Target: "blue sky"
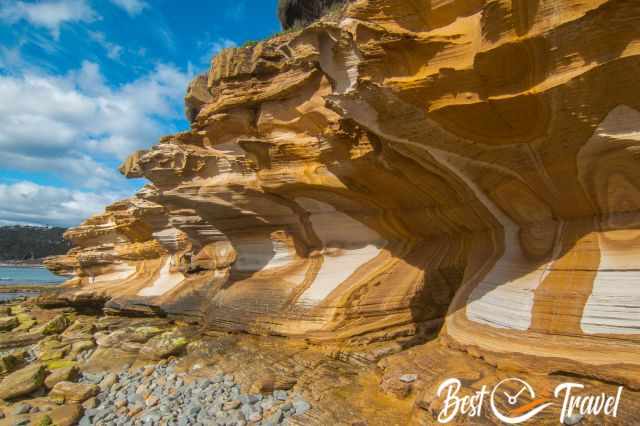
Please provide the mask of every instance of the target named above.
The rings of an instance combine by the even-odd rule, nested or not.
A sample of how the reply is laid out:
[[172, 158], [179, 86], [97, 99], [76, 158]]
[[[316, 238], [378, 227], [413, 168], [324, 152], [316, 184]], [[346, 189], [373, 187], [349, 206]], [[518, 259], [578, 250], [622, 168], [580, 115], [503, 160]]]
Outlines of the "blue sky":
[[117, 167], [130, 152], [153, 145], [160, 136], [189, 128], [184, 118], [182, 99], [188, 83], [194, 75], [206, 71], [212, 56], [220, 49], [267, 37], [279, 31], [275, 0], [52, 0], [30, 1], [0, 0], [0, 225], [17, 223], [73, 226], [115, 200], [129, 196], [145, 183], [141, 180], [128, 181], [117, 173]]

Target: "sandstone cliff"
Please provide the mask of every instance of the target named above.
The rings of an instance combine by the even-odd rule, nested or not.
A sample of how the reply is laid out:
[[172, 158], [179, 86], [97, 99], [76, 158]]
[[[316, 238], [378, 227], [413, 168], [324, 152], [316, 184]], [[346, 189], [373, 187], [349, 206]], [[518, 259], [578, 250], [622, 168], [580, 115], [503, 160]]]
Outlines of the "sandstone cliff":
[[218, 329], [290, 336], [353, 347], [393, 340], [406, 342], [437, 330], [445, 344], [500, 365], [544, 372], [565, 371], [640, 386], [640, 299], [637, 251], [640, 246], [640, 83], [640, 2], [633, 0], [438, 1], [360, 0], [348, 3], [341, 14], [245, 48], [226, 49], [213, 59], [209, 73], [194, 80], [185, 97], [192, 130], [163, 138], [151, 150], [134, 154], [120, 169], [126, 175], [151, 181], [142, 191], [67, 233], [75, 248], [66, 256], [47, 261], [51, 270], [75, 272], [61, 298], [68, 300], [102, 299], [110, 311], [179, 315]]

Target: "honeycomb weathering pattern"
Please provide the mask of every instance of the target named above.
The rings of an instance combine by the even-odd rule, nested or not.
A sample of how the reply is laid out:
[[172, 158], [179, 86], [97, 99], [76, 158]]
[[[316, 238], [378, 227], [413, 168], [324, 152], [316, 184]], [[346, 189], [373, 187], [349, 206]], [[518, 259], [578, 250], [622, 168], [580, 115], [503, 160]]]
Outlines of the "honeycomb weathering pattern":
[[350, 3], [339, 21], [322, 20], [301, 31], [284, 34], [250, 47], [224, 50], [214, 58], [208, 76], [194, 79], [186, 99], [192, 123], [189, 131], [164, 138], [149, 151], [135, 154], [120, 169], [130, 177], [145, 176], [151, 183], [132, 198], [115, 204], [67, 234], [76, 247], [66, 256], [47, 261], [53, 271], [76, 273], [67, 285], [69, 295], [107, 294], [111, 309], [140, 309], [147, 305], [171, 314], [195, 317], [216, 328], [304, 337], [316, 341], [339, 341], [350, 344], [394, 338], [443, 321], [442, 340], [475, 354], [539, 360], [530, 368], [593, 373], [599, 376], [635, 384], [639, 375], [640, 288], [638, 258], [640, 251], [640, 2], [632, 0], [461, 1], [360, 0]]

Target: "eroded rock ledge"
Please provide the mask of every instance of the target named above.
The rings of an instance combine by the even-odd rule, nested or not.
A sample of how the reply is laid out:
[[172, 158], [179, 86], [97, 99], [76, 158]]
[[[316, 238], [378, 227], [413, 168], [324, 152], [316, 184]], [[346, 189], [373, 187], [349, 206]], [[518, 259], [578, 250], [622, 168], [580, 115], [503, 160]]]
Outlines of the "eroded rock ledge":
[[437, 329], [449, 346], [517, 368], [545, 372], [564, 371], [639, 386], [640, 278], [636, 256], [640, 239], [638, 151], [640, 146], [640, 3], [634, 0], [458, 1], [361, 0], [348, 3], [340, 19], [323, 19], [300, 31], [284, 34], [250, 47], [225, 50], [213, 59], [209, 75], [193, 80], [185, 100], [192, 130], [163, 138], [149, 151], [136, 153], [120, 168], [126, 176], [147, 178], [151, 183], [132, 198], [117, 203], [66, 234], [76, 249], [47, 263], [53, 271], [74, 273], [59, 300], [105, 300], [107, 310], [138, 314], [153, 312], [193, 319], [215, 329], [289, 336], [356, 347], [392, 340], [409, 340]]

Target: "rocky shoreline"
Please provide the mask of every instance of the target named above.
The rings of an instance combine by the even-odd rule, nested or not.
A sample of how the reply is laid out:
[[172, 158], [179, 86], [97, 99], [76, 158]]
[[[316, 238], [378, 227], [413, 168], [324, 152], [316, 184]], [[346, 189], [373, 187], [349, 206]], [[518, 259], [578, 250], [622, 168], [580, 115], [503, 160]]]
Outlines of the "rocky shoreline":
[[38, 293], [56, 291], [57, 284], [53, 283], [44, 285], [40, 284], [22, 283], [24, 284], [13, 284], [4, 286], [0, 286], [0, 293]]
[[[130, 327], [124, 327], [122, 318], [80, 316], [70, 310], [40, 311], [30, 303], [3, 306], [0, 310], [0, 327], [4, 332], [0, 337], [0, 347], [5, 349], [0, 360], [4, 377], [0, 385], [2, 424], [23, 425], [34, 424], [79, 425], [133, 425], [152, 424], [175, 425], [206, 425], [210, 424], [241, 425], [248, 423], [270, 425], [281, 424], [286, 418], [303, 414], [312, 407], [301, 396], [289, 391], [294, 383], [285, 382], [264, 393], [244, 394], [232, 374], [223, 374], [197, 363], [186, 370], [179, 366], [179, 357], [184, 356], [189, 341], [168, 322], [160, 322], [154, 319], [133, 321]], [[131, 366], [138, 356], [140, 366]]]
[[[164, 318], [133, 318], [82, 313], [71, 308], [41, 309], [33, 298], [21, 302], [0, 305], [0, 425], [192, 425], [234, 425], [325, 424], [351, 418], [348, 424], [358, 424], [366, 418], [363, 408], [388, 410], [387, 424], [406, 424], [409, 405], [402, 403], [395, 407], [393, 398], [384, 395], [377, 387], [380, 376], [373, 376], [368, 368], [338, 359], [320, 348], [275, 337], [263, 337], [205, 331], [196, 326]], [[362, 402], [354, 403], [346, 400], [363, 395]]]
[[[584, 376], [576, 377], [559, 372], [551, 376], [497, 363], [494, 358], [478, 359], [463, 350], [455, 350], [440, 338], [419, 342], [371, 342], [356, 349], [337, 344], [313, 344], [303, 339], [221, 332], [176, 318], [108, 315], [91, 305], [59, 306], [51, 308], [50, 298], [42, 297], [0, 306], [0, 426], [19, 425], [165, 425], [188, 426], [211, 425], [348, 425], [353, 426], [434, 425], [443, 405], [435, 390], [448, 377], [456, 377], [473, 389], [496, 383], [511, 375], [524, 379], [537, 389], [552, 389], [560, 383], [578, 380], [590, 394], [615, 393], [616, 385]], [[623, 423], [633, 421], [640, 406], [640, 392], [625, 387], [618, 420]], [[551, 407], [538, 417], [542, 424], [558, 423], [558, 405]], [[500, 424], [486, 405], [483, 409], [482, 424]], [[509, 409], [508, 400], [498, 399], [503, 410]], [[590, 425], [594, 419], [581, 419], [580, 424]]]

